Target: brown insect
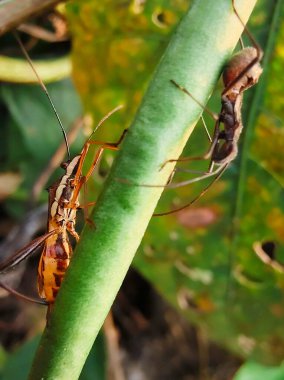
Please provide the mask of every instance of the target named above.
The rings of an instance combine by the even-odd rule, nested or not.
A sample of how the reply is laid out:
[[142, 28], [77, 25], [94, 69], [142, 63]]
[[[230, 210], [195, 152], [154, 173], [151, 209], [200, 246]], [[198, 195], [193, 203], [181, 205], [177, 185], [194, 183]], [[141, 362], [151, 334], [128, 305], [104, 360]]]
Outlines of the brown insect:
[[[22, 249], [16, 252], [14, 256], [0, 264], [0, 273], [4, 273], [13, 268], [32, 253], [35, 249], [44, 244], [44, 248], [40, 260], [38, 271], [38, 289], [40, 297], [45, 300], [41, 303], [50, 305], [54, 302], [72, 255], [72, 247], [70, 243], [69, 235], [73, 236], [79, 242], [79, 236], [75, 229], [77, 211], [85, 206], [80, 206], [79, 195], [83, 185], [88, 181], [99, 161], [104, 149], [117, 150], [127, 131], [125, 130], [117, 143], [107, 143], [91, 140], [92, 134], [85, 143], [81, 152], [72, 159], [60, 165], [65, 169], [65, 174], [48, 189], [49, 194], [48, 209], [48, 218], [47, 233], [33, 241]], [[82, 175], [82, 169], [90, 146], [95, 144], [100, 146], [86, 175]], [[111, 115], [122, 107], [120, 105], [110, 112], [101, 120], [96, 129]], [[20, 295], [0, 281], [0, 286], [10, 291], [16, 295]]]
[[[91, 135], [84, 145], [81, 153], [69, 161], [62, 164], [65, 174], [54, 184], [49, 188], [48, 231], [54, 231], [54, 234], [48, 237], [41, 257], [38, 269], [38, 288], [40, 297], [45, 299], [49, 304], [54, 302], [72, 255], [72, 247], [69, 240], [69, 235], [73, 236], [79, 242], [79, 236], [75, 229], [77, 210], [87, 206], [81, 206], [79, 200], [79, 195], [83, 185], [87, 182], [100, 160], [102, 154], [105, 149], [117, 150], [119, 145], [125, 136], [126, 130], [125, 130], [117, 143], [106, 143], [98, 141], [91, 141]], [[86, 175], [82, 174], [83, 166], [90, 146], [95, 144], [100, 146]], [[122, 107], [118, 106], [101, 120], [96, 129], [111, 115]]]
[[203, 105], [184, 87], [179, 84], [174, 80], [169, 81], [180, 90], [190, 97], [214, 118], [215, 122], [213, 137], [211, 138], [205, 125], [206, 131], [210, 139], [210, 146], [208, 150], [204, 155], [196, 157], [184, 157], [177, 159], [171, 159], [167, 161], [162, 165], [161, 169], [167, 164], [171, 162], [182, 162], [194, 160], [210, 160], [208, 170], [203, 174], [192, 179], [177, 183], [169, 183], [165, 185], [151, 185], [143, 184], [137, 186], [151, 187], [178, 188], [213, 176], [217, 176], [189, 203], [176, 209], [166, 212], [153, 214], [153, 216], [161, 216], [168, 215], [186, 208], [191, 205], [207, 192], [207, 191], [221, 176], [228, 166], [236, 157], [238, 153], [238, 143], [243, 127], [241, 116], [242, 103], [244, 91], [257, 83], [262, 71], [260, 64], [263, 53], [261, 49], [252, 36], [242, 21], [238, 14], [233, 1], [232, 2], [234, 12], [242, 24], [246, 32], [252, 41], [253, 47], [247, 47], [236, 53], [232, 57], [225, 67], [222, 75], [224, 86], [221, 97], [221, 112], [217, 115], [211, 112]]

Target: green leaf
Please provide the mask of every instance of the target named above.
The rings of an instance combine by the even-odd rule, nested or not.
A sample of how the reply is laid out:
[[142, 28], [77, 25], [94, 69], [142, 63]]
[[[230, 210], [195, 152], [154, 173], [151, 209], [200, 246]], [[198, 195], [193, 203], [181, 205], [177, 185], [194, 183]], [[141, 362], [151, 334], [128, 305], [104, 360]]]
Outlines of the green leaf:
[[8, 356], [4, 367], [2, 375], [4, 380], [10, 380], [21, 379], [23, 380], [28, 378], [28, 374], [36, 348], [39, 342], [40, 337], [37, 336], [33, 339], [29, 341], [22, 346], [12, 354]]
[[234, 377], [234, 380], [257, 380], [261, 379], [278, 380], [283, 380], [284, 376], [284, 368], [283, 366], [279, 367], [269, 367], [261, 365], [257, 363], [251, 362], [247, 362], [241, 367]]
[[[24, 344], [12, 354], [3, 356], [2, 362], [5, 359], [0, 372], [2, 380], [12, 380], [19, 379], [24, 380], [28, 378], [28, 375], [34, 354], [39, 343], [40, 337], [38, 336]], [[82, 380], [101, 380], [105, 379], [106, 368], [105, 345], [103, 334], [99, 334], [97, 339], [87, 359], [79, 379]]]
[[106, 359], [105, 344], [104, 337], [102, 333], [100, 333], [89, 354], [84, 366], [81, 374], [78, 380], [102, 380], [106, 379]]
[[8, 355], [3, 346], [1, 344], [0, 349], [0, 379], [3, 380], [3, 369], [5, 366], [8, 356]]

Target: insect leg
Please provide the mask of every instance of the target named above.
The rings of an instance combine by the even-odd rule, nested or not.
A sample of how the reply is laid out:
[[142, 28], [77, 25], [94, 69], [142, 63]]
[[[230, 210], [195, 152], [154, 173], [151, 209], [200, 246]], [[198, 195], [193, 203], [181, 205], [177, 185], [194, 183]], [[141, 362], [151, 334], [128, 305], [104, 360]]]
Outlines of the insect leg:
[[220, 124], [219, 115], [217, 115], [212, 112], [202, 104], [185, 88], [176, 83], [174, 80], [170, 80], [173, 84], [187, 95], [191, 97], [195, 102], [209, 114], [210, 114], [215, 121], [214, 132], [213, 137], [212, 139], [209, 133], [204, 120], [202, 116], [202, 121], [207, 135], [211, 143], [209, 149], [204, 155], [195, 157], [182, 157], [178, 159], [172, 159], [165, 161], [161, 167], [162, 170], [166, 164], [170, 162], [180, 162], [184, 161], [201, 160], [206, 160], [210, 158], [211, 157], [216, 145], [218, 142], [220, 130]]
[[90, 141], [90, 144], [99, 145], [101, 145], [98, 152], [99, 152], [99, 154], [95, 156], [95, 158], [92, 167], [91, 167], [86, 175], [86, 179], [88, 179], [92, 173], [101, 156], [101, 155], [105, 149], [112, 150], [118, 150], [119, 148], [119, 146], [122, 142], [128, 130], [129, 129], [125, 129], [117, 142], [113, 143], [102, 143], [98, 141]]
[[0, 282], [0, 287], [4, 289], [11, 294], [16, 297], [23, 300], [47, 306], [48, 304], [48, 302], [44, 300], [30, 297], [18, 292], [2, 282], [1, 280]]
[[[226, 164], [221, 167], [220, 167], [216, 176], [197, 196], [192, 200], [188, 203], [176, 209], [161, 213], [154, 213], [153, 216], [156, 217], [170, 215], [170, 214], [178, 212], [185, 209], [189, 207], [203, 196], [209, 189], [221, 176], [226, 169], [228, 165], [229, 164]], [[215, 171], [215, 175], [216, 173], [218, 171]]]
[[217, 121], [215, 126], [214, 133], [211, 144], [208, 150], [204, 155], [200, 156], [187, 157], [183, 157], [176, 159], [170, 159], [168, 160], [162, 165], [160, 170], [162, 170], [165, 166], [167, 164], [173, 162], [183, 162], [192, 161], [207, 160], [212, 157], [212, 155], [218, 143], [219, 139], [219, 135], [220, 131], [219, 126], [219, 121]]

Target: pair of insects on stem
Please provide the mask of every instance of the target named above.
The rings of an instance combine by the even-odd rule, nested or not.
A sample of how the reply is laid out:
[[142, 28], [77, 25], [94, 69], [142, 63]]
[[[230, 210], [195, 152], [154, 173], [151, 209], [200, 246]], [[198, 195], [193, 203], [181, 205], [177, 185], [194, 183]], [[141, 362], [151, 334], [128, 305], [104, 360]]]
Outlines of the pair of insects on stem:
[[[79, 201], [79, 194], [91, 175], [105, 149], [117, 150], [126, 132], [125, 130], [117, 143], [105, 143], [91, 140], [92, 134], [84, 145], [80, 154], [70, 159], [69, 149], [65, 132], [60, 121], [59, 121], [66, 142], [69, 159], [66, 163], [62, 164], [65, 174], [49, 188], [49, 201], [47, 233], [31, 242], [30, 244], [19, 251], [11, 258], [0, 265], [0, 274], [14, 267], [28, 256], [37, 248], [44, 245], [38, 271], [38, 281], [39, 295], [43, 300], [39, 303], [53, 305], [72, 254], [72, 249], [69, 238], [70, 234], [78, 241], [79, 237], [75, 229], [77, 211], [81, 207]], [[214, 132], [208, 152], [202, 157], [185, 158], [170, 160], [166, 162], [176, 162], [201, 159], [210, 159], [208, 172], [194, 179], [175, 184], [169, 184], [163, 187], [172, 188], [186, 185], [208, 177], [215, 176], [212, 182], [189, 204], [176, 210], [158, 214], [156, 216], [166, 215], [187, 207], [204, 194], [208, 189], [221, 175], [237, 154], [237, 144], [243, 127], [241, 119], [241, 109], [243, 92], [256, 83], [261, 73], [259, 62], [263, 54], [255, 42], [253, 47], [243, 49], [230, 60], [223, 73], [224, 88], [221, 99], [221, 111], [219, 115], [213, 115], [215, 122]], [[98, 144], [99, 148], [86, 175], [82, 174], [83, 165], [91, 144]], [[197, 101], [190, 92], [172, 79], [168, 85], [173, 85], [196, 101], [202, 108], [207, 109]], [[101, 125], [103, 121], [119, 108], [117, 107], [102, 119], [96, 129]], [[1, 281], [1, 286], [17, 295], [18, 293], [12, 290]], [[243, 24], [236, 11], [233, 3], [234, 11], [239, 20]], [[39, 80], [45, 92], [49, 96], [43, 83]], [[154, 185], [143, 185], [138, 186], [157, 187]], [[20, 46], [24, 48], [19, 40]]]

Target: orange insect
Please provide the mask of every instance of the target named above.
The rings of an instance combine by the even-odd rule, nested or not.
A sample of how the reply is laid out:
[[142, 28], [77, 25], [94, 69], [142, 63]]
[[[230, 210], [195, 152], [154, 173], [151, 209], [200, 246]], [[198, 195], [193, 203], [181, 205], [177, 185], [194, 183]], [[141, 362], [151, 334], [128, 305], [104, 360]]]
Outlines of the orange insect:
[[[75, 229], [77, 211], [81, 208], [79, 200], [79, 195], [82, 188], [92, 174], [101, 157], [104, 149], [117, 150], [127, 131], [125, 130], [117, 143], [106, 143], [98, 141], [91, 141], [92, 134], [84, 145], [82, 151], [72, 159], [60, 165], [65, 169], [65, 174], [48, 189], [49, 194], [48, 209], [48, 218], [47, 233], [36, 239], [19, 251], [11, 258], [3, 262], [0, 266], [0, 273], [4, 273], [10, 270], [31, 254], [35, 249], [44, 244], [44, 248], [40, 260], [38, 270], [38, 289], [39, 295], [44, 301], [38, 303], [49, 304], [53, 304], [70, 261], [73, 251], [69, 239], [69, 235], [73, 236], [79, 242], [79, 236]], [[82, 175], [82, 168], [90, 146], [94, 144], [100, 146], [86, 175]], [[111, 115], [123, 107], [119, 106], [110, 112], [101, 120], [96, 129]], [[8, 290], [15, 295], [20, 295], [20, 294], [0, 281], [0, 286]], [[28, 297], [24, 296], [25, 299], [32, 300]]]
[[[107, 143], [90, 140], [94, 133], [108, 117], [118, 110], [122, 108], [122, 105], [117, 107], [106, 115], [99, 123], [84, 145], [81, 153], [70, 159], [69, 148], [65, 131], [46, 88], [36, 72], [28, 55], [19, 37], [15, 35], [24, 54], [28, 60], [52, 106], [63, 133], [66, 144], [69, 160], [61, 164], [66, 173], [49, 188], [47, 233], [35, 239], [26, 246], [18, 251], [11, 257], [0, 264], [0, 275], [12, 269], [31, 254], [39, 247], [44, 245], [38, 268], [38, 292], [42, 300], [35, 300], [16, 291], [0, 280], [0, 286], [17, 296], [27, 300], [51, 306], [54, 302], [72, 255], [72, 247], [70, 243], [69, 235], [73, 236], [79, 242], [79, 236], [75, 229], [77, 210], [81, 208], [79, 200], [79, 196], [83, 185], [88, 181], [99, 161], [104, 149], [117, 150], [127, 131], [125, 130], [117, 143]], [[96, 153], [92, 163], [86, 175], [82, 174], [83, 165], [89, 149], [91, 145], [100, 145]]]
[[[72, 247], [69, 240], [69, 234], [79, 241], [79, 236], [75, 229], [77, 210], [81, 208], [79, 201], [79, 195], [82, 187], [88, 180], [99, 161], [103, 152], [105, 149], [116, 150], [123, 139], [127, 130], [125, 130], [117, 143], [106, 143], [90, 140], [92, 134], [84, 145], [81, 153], [70, 160], [61, 165], [65, 170], [65, 174], [54, 184], [49, 189], [48, 228], [48, 232], [55, 231], [52, 235], [47, 237], [38, 268], [38, 288], [40, 297], [45, 299], [49, 303], [53, 303], [59, 289], [72, 255]], [[86, 175], [81, 174], [83, 166], [89, 147], [93, 144], [100, 145], [92, 164]], [[118, 106], [101, 120], [96, 129], [112, 114], [122, 107]]]

